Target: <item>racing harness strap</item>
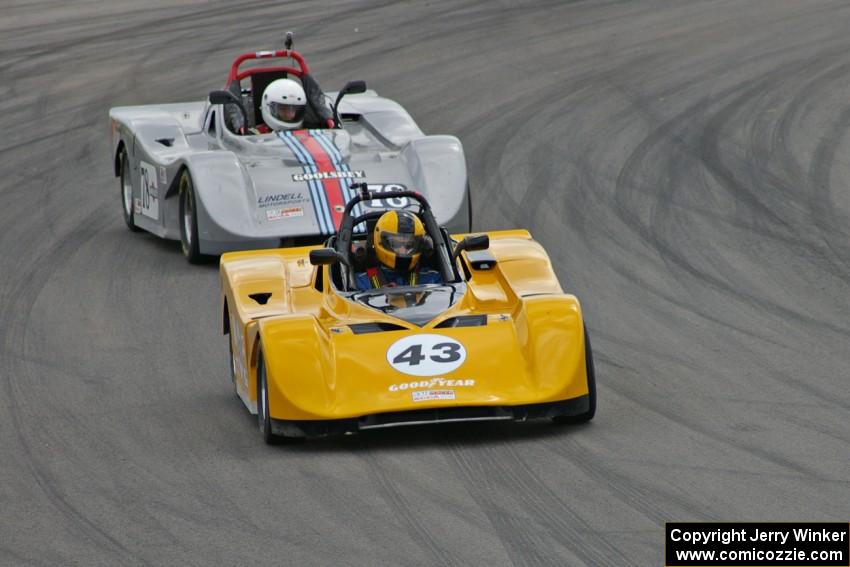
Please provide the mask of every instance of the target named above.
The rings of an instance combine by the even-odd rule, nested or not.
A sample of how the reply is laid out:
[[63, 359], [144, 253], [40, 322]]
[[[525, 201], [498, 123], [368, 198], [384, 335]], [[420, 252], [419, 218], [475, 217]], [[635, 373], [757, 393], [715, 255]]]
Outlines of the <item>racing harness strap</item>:
[[382, 287], [379, 276], [379, 270], [375, 267], [371, 267], [366, 270], [370, 282], [372, 287], [376, 289]]
[[[380, 276], [380, 270], [376, 267], [371, 267], [366, 270], [370, 282], [373, 288], [377, 289], [384, 286]], [[409, 285], [416, 285], [418, 280], [418, 271], [411, 271], [409, 274]]]

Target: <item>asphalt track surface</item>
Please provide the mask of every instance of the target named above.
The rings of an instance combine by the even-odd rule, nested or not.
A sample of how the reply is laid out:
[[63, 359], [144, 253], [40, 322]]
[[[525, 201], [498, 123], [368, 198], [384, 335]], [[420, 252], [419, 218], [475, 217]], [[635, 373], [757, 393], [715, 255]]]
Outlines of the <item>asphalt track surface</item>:
[[[850, 5], [843, 1], [349, 2], [130, 2], [5, 0], [0, 15], [0, 565], [661, 565], [665, 520], [850, 520], [850, 192]], [[565, 287], [581, 297], [596, 350], [600, 412], [590, 425], [564, 429], [547, 423], [447, 426], [392, 430], [289, 447], [267, 447], [228, 383], [226, 340], [219, 331], [217, 266], [189, 266], [175, 244], [124, 228], [108, 150], [109, 106], [199, 99], [221, 84], [236, 53], [277, 46], [287, 28], [328, 90], [358, 78], [406, 106], [426, 132], [455, 134], [464, 142], [470, 168], [477, 229], [528, 227], [550, 252]]]

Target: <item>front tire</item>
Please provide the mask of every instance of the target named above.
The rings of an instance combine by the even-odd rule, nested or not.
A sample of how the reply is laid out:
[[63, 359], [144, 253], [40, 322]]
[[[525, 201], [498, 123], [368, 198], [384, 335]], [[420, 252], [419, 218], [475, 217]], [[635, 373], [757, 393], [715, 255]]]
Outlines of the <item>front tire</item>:
[[261, 435], [265, 443], [271, 445], [278, 444], [282, 439], [272, 432], [271, 420], [269, 411], [268, 390], [268, 383], [263, 351], [261, 349], [258, 354], [257, 381], [257, 412], [258, 424]]
[[119, 186], [122, 203], [123, 218], [127, 226], [131, 231], [136, 232], [140, 230], [135, 224], [134, 219], [134, 206], [133, 199], [131, 175], [127, 150], [122, 148], [119, 160], [120, 173], [119, 178]]
[[181, 249], [189, 263], [198, 264], [202, 262], [205, 257], [200, 253], [198, 232], [196, 198], [192, 180], [188, 172], [184, 172], [179, 182], [179, 202]]
[[233, 343], [234, 338], [231, 333], [228, 337], [230, 360], [230, 364], [231, 382], [232, 380], [234, 394], [239, 398], [239, 394], [237, 384], [237, 372], [236, 370]]
[[258, 354], [257, 383], [257, 410], [258, 424], [261, 435], [266, 444], [272, 445], [281, 444], [298, 444], [305, 441], [305, 437], [289, 436], [278, 435], [273, 433], [269, 409], [268, 384], [268, 379], [262, 347], [261, 345]]
[[584, 326], [585, 348], [586, 368], [588, 388], [588, 395], [589, 405], [587, 411], [578, 415], [568, 416], [557, 416], [552, 418], [555, 423], [572, 424], [584, 423], [592, 420], [596, 413], [597, 397], [596, 391], [595, 368], [591, 344], [589, 336], [587, 332], [586, 326]]

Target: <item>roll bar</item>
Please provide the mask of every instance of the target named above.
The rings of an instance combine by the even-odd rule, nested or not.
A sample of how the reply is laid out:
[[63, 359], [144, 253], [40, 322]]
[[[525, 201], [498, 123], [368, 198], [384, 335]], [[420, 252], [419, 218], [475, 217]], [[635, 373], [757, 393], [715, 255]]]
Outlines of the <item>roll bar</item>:
[[[245, 53], [238, 56], [232, 63], [228, 76], [226, 86], [228, 86], [235, 81], [239, 81], [255, 73], [273, 71], [283, 71], [299, 77], [310, 73], [309, 68], [303, 57], [296, 51], [288, 49], [274, 51], [259, 51], [251, 53]], [[298, 68], [287, 66], [253, 67], [240, 72], [239, 67], [245, 61], [261, 59], [283, 59], [290, 58], [297, 62]]]

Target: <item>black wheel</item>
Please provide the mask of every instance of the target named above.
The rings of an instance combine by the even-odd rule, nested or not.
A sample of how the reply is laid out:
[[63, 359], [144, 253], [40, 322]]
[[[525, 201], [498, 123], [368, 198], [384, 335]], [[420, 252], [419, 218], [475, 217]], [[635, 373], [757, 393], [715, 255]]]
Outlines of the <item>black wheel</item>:
[[557, 416], [552, 419], [557, 423], [574, 424], [588, 422], [594, 418], [596, 410], [596, 391], [595, 368], [590, 339], [585, 325], [584, 329], [586, 368], [588, 387], [588, 394], [589, 404], [588, 409], [584, 413], [572, 416]]
[[265, 443], [272, 445], [277, 444], [297, 444], [305, 441], [304, 437], [287, 436], [277, 435], [272, 432], [271, 421], [269, 409], [268, 384], [267, 373], [265, 367], [264, 355], [261, 346], [258, 355], [257, 382], [257, 409], [258, 425], [262, 436]]
[[233, 386], [234, 393], [238, 398], [237, 377], [233, 345], [233, 336], [231, 333], [228, 337], [229, 346], [230, 362], [230, 367], [231, 379]]
[[261, 349], [258, 354], [257, 383], [257, 414], [259, 430], [264, 441], [268, 444], [276, 444], [283, 440], [272, 432], [269, 409], [267, 377], [263, 353]]
[[184, 172], [179, 183], [179, 200], [181, 248], [184, 255], [190, 263], [195, 264], [201, 263], [204, 258], [199, 249], [199, 243], [196, 207], [196, 200], [192, 180], [188, 172]]
[[260, 351], [257, 355], [257, 423], [260, 427], [260, 434], [268, 445], [275, 445], [282, 443], [293, 441], [302, 441], [304, 439], [284, 437], [276, 435], [272, 432], [272, 420], [269, 414], [269, 384], [268, 377], [266, 373], [266, 363], [262, 347], [260, 347]]
[[122, 149], [119, 162], [120, 172], [119, 178], [120, 182], [119, 186], [122, 203], [123, 218], [128, 228], [132, 231], [136, 232], [140, 230], [135, 224], [134, 219], [134, 208], [132, 188], [131, 175], [128, 157], [126, 150]]

